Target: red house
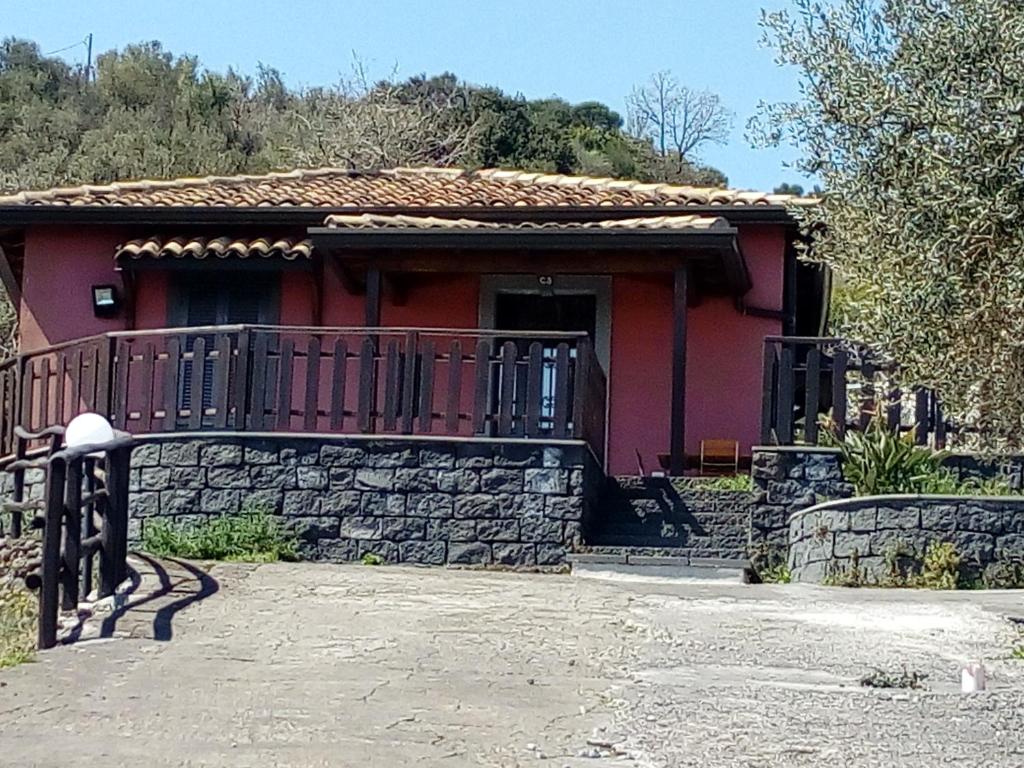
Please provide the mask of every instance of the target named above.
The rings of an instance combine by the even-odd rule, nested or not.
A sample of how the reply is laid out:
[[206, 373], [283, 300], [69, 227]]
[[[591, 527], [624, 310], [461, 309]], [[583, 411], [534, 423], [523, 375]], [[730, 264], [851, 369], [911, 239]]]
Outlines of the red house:
[[140, 435], [205, 432], [415, 437], [580, 443], [608, 476], [666, 467], [674, 475], [693, 468], [703, 440], [736, 440], [744, 458], [760, 437], [764, 337], [818, 332], [822, 311], [821, 281], [795, 258], [796, 223], [788, 207], [805, 201], [782, 195], [512, 171], [420, 168], [359, 172], [334, 169], [74, 187], [0, 197], [0, 276], [18, 309], [21, 355], [0, 365], [0, 455], [12, 452], [14, 425], [38, 429], [88, 409], [103, 412], [119, 427]]

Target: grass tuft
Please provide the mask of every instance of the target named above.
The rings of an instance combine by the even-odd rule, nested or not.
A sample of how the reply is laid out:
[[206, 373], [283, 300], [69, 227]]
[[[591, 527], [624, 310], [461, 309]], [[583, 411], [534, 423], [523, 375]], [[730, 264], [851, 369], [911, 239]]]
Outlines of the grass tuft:
[[35, 654], [38, 613], [37, 600], [33, 594], [12, 584], [0, 584], [0, 669], [33, 660]]
[[265, 510], [247, 505], [240, 514], [226, 515], [196, 524], [178, 524], [162, 519], [147, 520], [143, 532], [143, 548], [154, 555], [201, 559], [265, 563], [283, 560], [297, 560], [297, 540], [293, 533], [275, 517]]

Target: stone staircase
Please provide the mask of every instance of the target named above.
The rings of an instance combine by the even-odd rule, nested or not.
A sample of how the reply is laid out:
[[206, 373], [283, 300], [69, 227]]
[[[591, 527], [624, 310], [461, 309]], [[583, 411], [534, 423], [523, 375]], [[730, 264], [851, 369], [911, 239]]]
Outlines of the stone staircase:
[[747, 567], [751, 517], [759, 501], [759, 494], [746, 491], [732, 491], [701, 487], [702, 483], [691, 479], [622, 476], [609, 478], [583, 548], [571, 559], [577, 564], [620, 566], [643, 566], [660, 569], [678, 567], [682, 574], [695, 567], [714, 569]]

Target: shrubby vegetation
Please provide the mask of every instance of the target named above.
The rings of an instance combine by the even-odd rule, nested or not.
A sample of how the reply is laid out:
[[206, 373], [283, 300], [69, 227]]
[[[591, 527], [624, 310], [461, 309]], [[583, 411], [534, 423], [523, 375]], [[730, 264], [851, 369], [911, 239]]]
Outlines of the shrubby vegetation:
[[158, 556], [174, 556], [186, 558], [252, 562], [271, 562], [297, 559], [297, 542], [293, 533], [275, 517], [258, 506], [247, 504], [240, 514], [226, 515], [195, 524], [179, 524], [160, 518], [146, 520], [143, 532], [143, 549]]
[[956, 472], [941, 465], [948, 454], [928, 447], [915, 445], [913, 432], [897, 434], [890, 430], [880, 412], [879, 407], [863, 431], [849, 430], [839, 439], [834, 423], [827, 419], [822, 421], [823, 431], [827, 443], [839, 448], [844, 479], [853, 485], [858, 495], [911, 494], [976, 495], [1014, 495], [1020, 492], [1011, 487], [1007, 479], [1002, 477], [979, 478], [975, 477], [960, 478]]
[[751, 134], [768, 145], [787, 141], [800, 149], [796, 170], [823, 181], [823, 205], [804, 211], [806, 230], [813, 239], [813, 257], [829, 264], [849, 302], [841, 305], [842, 333], [872, 345], [900, 363], [903, 383], [930, 387], [942, 394], [947, 415], [957, 423], [977, 428], [993, 447], [1020, 447], [1024, 442], [1024, 306], [1019, 300], [1024, 286], [1024, 108], [1024, 4], [997, 0], [794, 0], [790, 9], [764, 14], [765, 42], [776, 50], [778, 63], [794, 67], [803, 84], [798, 100], [765, 107]]
[[[252, 77], [230, 70], [224, 74], [204, 69], [195, 56], [173, 54], [154, 41], [99, 55], [93, 76], [56, 58], [43, 56], [35, 43], [9, 38], [0, 45], [0, 191], [136, 178], [265, 172], [286, 167], [330, 165], [366, 169], [399, 165], [503, 166], [531, 170], [711, 184], [725, 183], [721, 172], [693, 163], [690, 142], [683, 156], [672, 147], [656, 149], [642, 122], [635, 135], [625, 132], [620, 114], [594, 101], [572, 104], [558, 98], [528, 100], [493, 87], [471, 85], [450, 72], [431, 77], [373, 79], [357, 62], [351, 75], [331, 86], [289, 89], [278, 71], [264, 66]], [[700, 135], [698, 144], [721, 137]], [[713, 116], [723, 112], [716, 101]]]
[[0, 669], [31, 660], [34, 656], [36, 640], [37, 600], [33, 594], [11, 583], [0, 583]]

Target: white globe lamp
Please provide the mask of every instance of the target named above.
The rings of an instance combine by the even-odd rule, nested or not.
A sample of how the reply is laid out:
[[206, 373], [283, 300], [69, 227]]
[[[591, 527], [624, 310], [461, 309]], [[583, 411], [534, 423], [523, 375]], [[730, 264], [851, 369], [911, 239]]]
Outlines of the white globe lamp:
[[74, 417], [68, 424], [65, 431], [65, 443], [68, 448], [75, 448], [86, 446], [103, 444], [114, 440], [114, 431], [109, 421], [99, 414], [88, 412]]

